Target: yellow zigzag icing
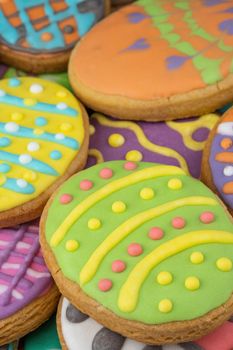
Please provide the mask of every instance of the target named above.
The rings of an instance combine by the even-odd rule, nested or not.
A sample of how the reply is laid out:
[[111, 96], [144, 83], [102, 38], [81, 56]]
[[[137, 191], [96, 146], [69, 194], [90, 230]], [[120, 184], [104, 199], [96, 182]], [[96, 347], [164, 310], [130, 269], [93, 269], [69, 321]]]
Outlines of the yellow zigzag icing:
[[97, 165], [98, 164], [104, 162], [104, 158], [102, 154], [98, 149], [92, 148], [93, 149], [89, 149], [88, 154], [88, 156], [91, 156], [96, 158]]
[[209, 205], [218, 205], [217, 201], [211, 198], [199, 196], [195, 197], [190, 197], [178, 199], [161, 205], [145, 211], [138, 214], [134, 216], [127, 220], [119, 226], [98, 246], [82, 269], [80, 273], [80, 283], [81, 285], [85, 284], [91, 280], [94, 276], [101, 262], [104, 258], [116, 245], [140, 226], [146, 222], [154, 218], [158, 217], [176, 209], [186, 206]]
[[72, 225], [90, 208], [97, 203], [111, 194], [129, 186], [147, 180], [170, 175], [185, 175], [184, 171], [174, 166], [153, 166], [138, 171], [124, 177], [111, 182], [104, 186], [96, 192], [91, 194], [78, 205], [74, 208], [54, 233], [51, 238], [50, 243], [52, 247], [56, 247], [64, 238], [66, 234]]
[[121, 128], [128, 129], [134, 132], [137, 138], [139, 143], [146, 149], [158, 154], [176, 159], [178, 162], [181, 168], [189, 175], [189, 171], [187, 163], [183, 156], [182, 156], [176, 151], [170, 148], [169, 148], [162, 146], [156, 145], [150, 141], [148, 139], [144, 133], [140, 126], [133, 122], [125, 121], [113, 121], [107, 118], [102, 115], [95, 113], [93, 116], [100, 124], [111, 127], [117, 127]]
[[167, 125], [171, 128], [178, 132], [181, 136], [186, 147], [194, 151], [199, 151], [203, 150], [205, 143], [205, 141], [201, 142], [195, 141], [192, 137], [193, 133], [200, 128], [204, 127], [210, 129], [211, 131], [211, 129], [218, 120], [219, 119], [218, 115], [214, 114], [209, 114], [201, 117], [193, 121], [187, 121], [184, 123], [177, 122], [171, 121], [166, 122]]
[[187, 249], [198, 245], [214, 243], [233, 244], [233, 234], [225, 231], [205, 230], [193, 231], [182, 235], [160, 245], [144, 258], [134, 267], [120, 291], [118, 301], [118, 306], [121, 311], [126, 312], [131, 312], [135, 310], [138, 302], [140, 290], [150, 271], [166, 259], [174, 255]]

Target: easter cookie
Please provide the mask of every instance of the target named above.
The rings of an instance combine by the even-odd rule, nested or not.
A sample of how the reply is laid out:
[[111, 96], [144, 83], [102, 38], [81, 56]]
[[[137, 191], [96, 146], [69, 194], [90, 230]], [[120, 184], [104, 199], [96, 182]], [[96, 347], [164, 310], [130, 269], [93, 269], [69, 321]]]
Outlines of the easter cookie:
[[58, 338], [56, 326], [56, 318], [54, 314], [51, 318], [36, 330], [32, 332], [20, 340], [19, 349], [17, 350], [61, 350], [61, 346]]
[[201, 0], [140, 0], [130, 5], [124, 7], [105, 19], [92, 29], [75, 48], [72, 53], [69, 65], [69, 77], [74, 90], [79, 98], [95, 110], [122, 119], [153, 120], [165, 120], [200, 115], [211, 112], [222, 106], [233, 99], [233, 74], [232, 56], [233, 52], [232, 41], [233, 34], [232, 25], [232, 10], [233, 0], [226, 1], [214, 0], [207, 1]]
[[210, 134], [203, 154], [202, 169], [202, 173], [201, 175], [204, 182], [214, 191], [221, 197], [224, 202], [228, 207], [230, 212], [233, 214], [233, 108], [231, 108], [220, 118], [217, 124]]
[[214, 350], [218, 349], [225, 350], [229, 350], [233, 348], [233, 323], [230, 321], [225, 323], [210, 334], [202, 338], [196, 342], [191, 342], [174, 345], [168, 345], [159, 347], [146, 345], [124, 337], [108, 329], [103, 327], [98, 323], [77, 309], [65, 298], [61, 298], [59, 305], [57, 316], [58, 331], [63, 350], [75, 350], [79, 349], [92, 350], [168, 350]]
[[45, 80], [34, 78], [13, 78], [0, 81], [0, 110], [1, 114], [0, 131], [0, 227], [12, 225], [28, 221], [40, 216], [47, 199], [61, 183], [73, 173], [84, 167], [87, 155], [88, 139], [88, 122], [85, 110], [69, 91], [63, 87]]
[[0, 345], [4, 344], [19, 338], [28, 333], [37, 327], [49, 317], [55, 309], [59, 294], [48, 269], [45, 264], [41, 251], [39, 241], [39, 230], [38, 223], [30, 223], [11, 228], [0, 229]]
[[0, 61], [4, 62], [21, 69], [38, 73], [43, 72], [50, 72], [65, 71], [70, 53], [72, 49], [79, 39], [97, 22], [109, 11], [109, 0], [63, 0], [59, 1], [55, 0], [50, 0], [46, 1], [38, 0], [34, 3], [30, 1], [12, 0], [0, 1]]
[[[175, 343], [196, 339], [211, 331], [230, 317], [233, 311], [233, 270], [232, 266], [233, 246], [232, 219], [216, 196], [201, 182], [185, 174], [183, 170], [177, 167], [143, 162], [113, 161], [96, 165], [75, 175], [62, 185], [49, 201], [42, 215], [40, 240], [46, 261], [62, 294], [70, 300], [73, 305], [108, 328], [123, 335], [144, 343], [155, 344]], [[68, 203], [63, 199], [70, 198]]]
[[163, 163], [163, 164], [180, 166], [184, 170], [193, 176], [198, 178], [200, 174], [200, 170], [202, 153], [206, 140], [210, 131], [219, 119], [218, 114], [210, 114], [188, 120], [171, 121], [154, 123], [152, 122], [144, 122], [122, 121], [106, 117], [103, 115], [95, 113], [90, 120], [90, 137], [89, 154], [87, 166], [90, 166], [96, 163], [113, 160], [143, 161]]

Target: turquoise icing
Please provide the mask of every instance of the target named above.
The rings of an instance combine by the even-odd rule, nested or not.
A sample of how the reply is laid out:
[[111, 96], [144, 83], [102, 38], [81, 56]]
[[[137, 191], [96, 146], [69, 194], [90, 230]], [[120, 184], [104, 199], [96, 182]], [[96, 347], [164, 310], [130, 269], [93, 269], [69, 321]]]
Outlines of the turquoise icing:
[[62, 153], [60, 151], [56, 150], [52, 151], [50, 154], [50, 158], [54, 160], [58, 160], [62, 158]]
[[0, 102], [3, 103], [8, 104], [12, 106], [15, 106], [29, 109], [30, 110], [36, 110], [36, 111], [52, 113], [56, 114], [60, 114], [72, 117], [76, 117], [78, 114], [77, 110], [67, 106], [67, 108], [61, 110], [55, 105], [50, 104], [41, 102], [37, 102], [37, 103], [31, 106], [25, 105], [24, 103], [24, 99], [19, 97], [14, 96], [7, 94], [4, 93], [4, 91], [0, 90]]
[[31, 194], [35, 192], [34, 186], [28, 183], [27, 184], [25, 187], [19, 187], [17, 184], [17, 180], [12, 178], [7, 178], [5, 182], [2, 186], [4, 188], [18, 193], [25, 194]]
[[16, 78], [13, 78], [9, 80], [9, 86], [14, 87], [18, 87], [20, 84], [21, 86], [21, 84], [20, 80]]
[[[57, 139], [55, 134], [47, 132], [45, 132], [42, 134], [38, 135], [34, 134], [34, 129], [33, 129], [26, 127], [19, 126], [17, 133], [14, 133], [13, 137], [27, 138], [41, 140], [49, 141], [58, 144], [68, 147], [72, 149], [77, 150], [79, 147], [79, 143], [74, 139], [69, 137], [65, 137], [62, 139]], [[4, 123], [0, 122], [0, 132], [4, 134], [12, 135], [13, 133], [6, 130], [5, 127], [6, 123]], [[11, 142], [11, 140], [5, 137], [1, 138], [0, 139], [0, 146], [8, 146]]]
[[43, 126], [47, 125], [48, 122], [46, 118], [42, 117], [37, 117], [35, 123], [37, 126]]
[[0, 160], [5, 161], [7, 161], [11, 163], [16, 164], [29, 169], [32, 170], [34, 170], [41, 173], [49, 175], [56, 176], [58, 175], [57, 171], [47, 164], [43, 162], [32, 158], [32, 160], [28, 163], [24, 164], [20, 163], [19, 159], [19, 155], [18, 155], [8, 152], [0, 150]]
[[[25, 0], [14, 0], [17, 8], [17, 13], [24, 26], [25, 32], [21, 32], [10, 23], [1, 10], [0, 11], [0, 21], [1, 25], [0, 32], [0, 37], [2, 37], [2, 41], [10, 45], [14, 45], [21, 49], [20, 42], [21, 39], [26, 39], [29, 45], [26, 51], [33, 51], [38, 52], [39, 50], [46, 51], [58, 51], [62, 49], [66, 49], [70, 47], [71, 43], [66, 43], [62, 31], [59, 27], [59, 23], [69, 19], [71, 17], [74, 21], [79, 33], [79, 36], [83, 36], [95, 23], [99, 19], [100, 15], [95, 14], [92, 9], [84, 8], [84, 11], [79, 9], [78, 5], [83, 2], [80, 0], [69, 0], [63, 1], [67, 4], [67, 8], [61, 11], [55, 12], [52, 7], [50, 1], [35, 0], [31, 1]], [[49, 23], [38, 30], [34, 27], [33, 22], [30, 18], [27, 11], [29, 9], [33, 7], [43, 6], [47, 18]], [[52, 39], [48, 41], [43, 41], [41, 37], [43, 33], [50, 33]], [[104, 1], [97, 3], [96, 1], [96, 6], [102, 10], [101, 16], [103, 16], [104, 10]], [[43, 19], [41, 21], [43, 24]]]
[[1, 163], [3, 164], [0, 164], [0, 172], [5, 173], [9, 172], [11, 168], [11, 166], [5, 163]]
[[7, 137], [1, 137], [0, 140], [0, 147], [5, 147], [10, 145], [11, 144], [11, 140]]

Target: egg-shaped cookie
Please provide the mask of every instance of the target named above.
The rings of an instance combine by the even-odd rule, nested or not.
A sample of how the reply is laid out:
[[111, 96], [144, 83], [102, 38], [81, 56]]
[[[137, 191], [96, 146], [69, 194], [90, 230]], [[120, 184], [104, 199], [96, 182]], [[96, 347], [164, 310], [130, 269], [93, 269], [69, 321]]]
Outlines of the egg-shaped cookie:
[[36, 78], [13, 78], [0, 81], [0, 205], [0, 227], [26, 222], [40, 216], [46, 201], [58, 186], [73, 173], [84, 167], [86, 161], [88, 144], [88, 119], [84, 108], [65, 87], [48, 81]]
[[26, 71], [37, 73], [64, 71], [66, 69], [71, 50], [80, 38], [91, 29], [93, 25], [103, 18], [105, 14], [109, 12], [109, 0], [58, 0], [45, 1], [41, 0], [33, 1], [9, 0], [0, 1], [0, 61], [4, 62]]
[[224, 202], [228, 207], [230, 212], [233, 214], [233, 108], [231, 108], [225, 112], [225, 113], [219, 120], [215, 127], [213, 129], [210, 134], [204, 150], [202, 164], [202, 173], [201, 175], [204, 182], [214, 191], [221, 197]]
[[213, 111], [222, 106], [233, 99], [232, 36], [232, 11], [233, 1], [195, 0], [139, 0], [128, 6], [124, 7], [103, 20], [88, 33], [74, 49], [69, 64], [69, 74], [72, 86], [78, 97], [93, 109], [106, 114], [123, 119], [154, 120], [165, 120], [185, 117], [196, 116]]
[[185, 174], [183, 170], [177, 167], [143, 162], [113, 161], [94, 166], [75, 175], [62, 185], [49, 201], [41, 217], [41, 244], [46, 261], [62, 294], [70, 300], [73, 305], [108, 328], [123, 335], [147, 344], [159, 344], [183, 342], [199, 338], [211, 331], [230, 317], [233, 311], [233, 230], [231, 217], [216, 196], [201, 182]]

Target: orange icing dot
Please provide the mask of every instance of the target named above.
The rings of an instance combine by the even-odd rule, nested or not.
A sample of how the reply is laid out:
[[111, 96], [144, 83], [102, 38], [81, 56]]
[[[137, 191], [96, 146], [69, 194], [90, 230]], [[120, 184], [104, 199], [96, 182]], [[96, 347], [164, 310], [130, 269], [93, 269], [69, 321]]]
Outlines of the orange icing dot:
[[221, 143], [221, 147], [224, 149], [229, 149], [232, 145], [232, 140], [229, 138], [225, 138], [223, 139], [222, 139]]
[[41, 39], [46, 42], [47, 42], [51, 40], [52, 40], [53, 36], [52, 34], [48, 32], [44, 32], [43, 34], [42, 32]]

